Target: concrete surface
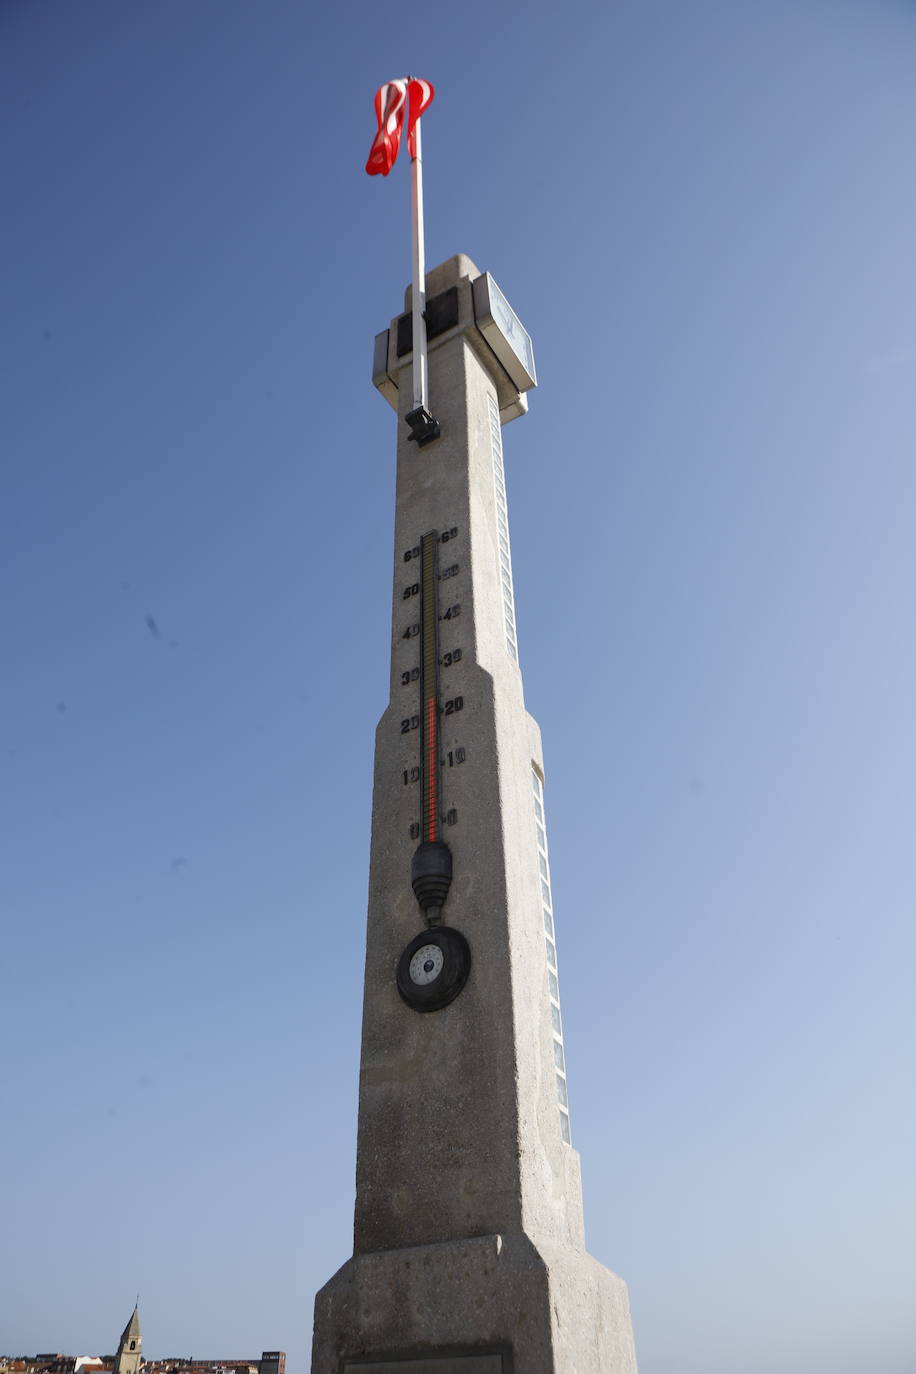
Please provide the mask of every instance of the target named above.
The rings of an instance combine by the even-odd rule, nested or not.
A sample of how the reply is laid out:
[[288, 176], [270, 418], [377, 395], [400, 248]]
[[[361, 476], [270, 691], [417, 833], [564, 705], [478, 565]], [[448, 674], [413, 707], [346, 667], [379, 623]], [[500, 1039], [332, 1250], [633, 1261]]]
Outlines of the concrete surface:
[[[374, 1358], [373, 1369], [486, 1374], [493, 1368], [520, 1374], [636, 1374], [625, 1284], [585, 1253], [579, 1157], [560, 1133], [531, 773], [543, 769], [538, 727], [525, 710], [520, 669], [507, 651], [490, 430], [491, 402], [505, 402], [505, 375], [474, 326], [470, 284], [478, 269], [460, 254], [429, 273], [429, 294], [459, 286], [460, 323], [429, 347], [430, 409], [442, 425], [442, 437], [422, 450], [408, 440], [403, 414], [411, 408], [410, 357], [394, 360], [399, 402], [390, 703], [377, 726], [360, 1082], [354, 1255], [316, 1296], [313, 1374], [331, 1374]], [[401, 1001], [394, 979], [401, 948], [425, 926], [410, 885], [410, 862], [418, 840], [409, 831], [420, 815], [420, 784], [402, 781], [419, 762], [419, 731], [401, 728], [419, 709], [419, 686], [401, 680], [418, 662], [418, 641], [403, 634], [419, 617], [418, 598], [403, 597], [417, 570], [403, 556], [431, 529], [458, 532], [440, 547], [440, 569], [458, 567], [439, 587], [439, 612], [460, 604], [460, 614], [440, 621], [440, 655], [462, 653], [441, 671], [440, 700], [463, 701], [463, 709], [442, 719], [442, 753], [465, 751], [462, 764], [442, 769], [442, 808], [456, 818], [442, 832], [453, 854], [454, 878], [442, 918], [465, 935], [473, 951], [470, 979], [456, 1000], [440, 1011], [421, 1015]]]

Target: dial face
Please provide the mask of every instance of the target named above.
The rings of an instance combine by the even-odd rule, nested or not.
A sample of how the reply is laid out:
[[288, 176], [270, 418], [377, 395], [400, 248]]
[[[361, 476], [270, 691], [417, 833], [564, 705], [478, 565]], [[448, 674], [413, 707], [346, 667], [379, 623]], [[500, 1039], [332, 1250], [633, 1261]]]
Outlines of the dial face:
[[471, 958], [468, 943], [460, 931], [444, 926], [434, 926], [416, 935], [403, 950], [398, 962], [396, 978], [398, 992], [409, 1007], [418, 1012], [432, 1012], [448, 1006], [464, 988], [470, 972]]
[[430, 944], [425, 944], [418, 949], [411, 959], [409, 965], [409, 975], [412, 982], [420, 987], [432, 983], [442, 970], [444, 963], [444, 956], [442, 950], [438, 945]]

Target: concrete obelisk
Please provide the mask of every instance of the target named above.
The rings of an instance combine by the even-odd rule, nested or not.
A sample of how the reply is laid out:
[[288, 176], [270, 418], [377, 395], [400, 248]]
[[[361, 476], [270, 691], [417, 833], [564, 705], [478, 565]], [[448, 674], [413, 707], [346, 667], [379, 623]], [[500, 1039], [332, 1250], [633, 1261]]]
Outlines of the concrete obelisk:
[[374, 382], [399, 411], [390, 701], [377, 727], [360, 1081], [354, 1253], [316, 1297], [312, 1372], [320, 1374], [636, 1374], [626, 1285], [585, 1251], [579, 1160], [570, 1133], [539, 729], [525, 709], [518, 657], [501, 433], [501, 424], [526, 410], [525, 391], [535, 380], [530, 340], [493, 280], [460, 254], [426, 275], [429, 402], [438, 432], [418, 438], [410, 423], [412, 342], [410, 304], [376, 340]]

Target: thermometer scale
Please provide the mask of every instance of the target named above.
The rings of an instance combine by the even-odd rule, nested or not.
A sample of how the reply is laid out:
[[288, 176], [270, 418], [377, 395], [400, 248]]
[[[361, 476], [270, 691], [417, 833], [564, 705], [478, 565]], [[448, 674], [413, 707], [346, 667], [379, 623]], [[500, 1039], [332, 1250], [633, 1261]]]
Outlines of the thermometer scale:
[[[420, 545], [421, 571], [421, 660], [420, 685], [421, 707], [421, 765], [422, 807], [421, 834], [423, 843], [435, 843], [441, 840], [440, 787], [439, 655], [438, 648], [438, 533], [433, 531], [423, 535]], [[436, 917], [428, 914], [429, 923], [435, 923]]]
[[[421, 811], [420, 841], [411, 861], [411, 884], [428, 926], [408, 944], [400, 956], [396, 983], [403, 999], [417, 1011], [435, 1011], [451, 1002], [465, 986], [470, 968], [470, 950], [464, 937], [457, 931], [441, 924], [443, 907], [452, 881], [452, 857], [450, 847], [442, 840], [441, 755], [441, 707], [439, 689], [439, 532], [434, 530], [423, 535], [419, 544], [420, 645], [419, 698]], [[459, 608], [451, 607], [448, 613], [450, 618]], [[444, 537], [453, 537], [451, 529]]]

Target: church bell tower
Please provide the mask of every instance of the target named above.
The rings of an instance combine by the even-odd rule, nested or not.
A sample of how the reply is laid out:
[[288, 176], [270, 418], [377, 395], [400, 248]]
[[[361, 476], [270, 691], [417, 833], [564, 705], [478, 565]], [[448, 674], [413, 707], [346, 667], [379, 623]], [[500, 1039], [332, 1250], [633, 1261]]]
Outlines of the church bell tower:
[[142, 1336], [137, 1303], [121, 1336], [116, 1356], [113, 1374], [138, 1374], [142, 1364]]

